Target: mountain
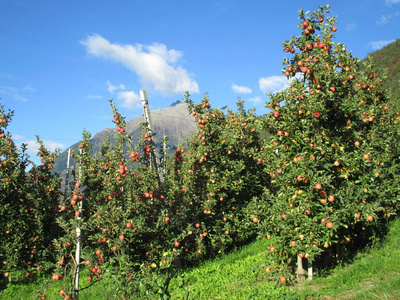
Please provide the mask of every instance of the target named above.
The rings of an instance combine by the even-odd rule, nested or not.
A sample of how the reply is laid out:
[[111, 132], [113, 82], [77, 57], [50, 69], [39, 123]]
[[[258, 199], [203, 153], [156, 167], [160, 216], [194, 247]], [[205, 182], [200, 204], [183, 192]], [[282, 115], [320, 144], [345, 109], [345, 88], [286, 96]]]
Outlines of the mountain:
[[390, 97], [394, 105], [400, 108], [400, 67], [400, 39], [397, 40], [379, 50], [370, 53], [371, 58], [374, 65], [377, 71], [377, 74], [379, 77], [386, 76], [386, 78], [383, 82], [383, 87]]
[[[150, 112], [154, 131], [156, 135], [155, 138], [158, 143], [166, 135], [169, 139], [168, 147], [171, 148], [178, 145], [184, 138], [188, 136], [196, 130], [196, 126], [194, 118], [188, 112], [187, 104], [180, 101], [178, 101], [165, 108], [154, 110]], [[132, 135], [134, 144], [136, 144], [141, 136], [140, 124], [144, 122], [143, 114], [142, 115], [127, 122], [126, 127], [126, 131]], [[116, 128], [107, 128], [102, 131], [94, 135], [90, 142], [94, 152], [99, 151], [103, 142], [108, 136], [112, 137], [115, 132], [116, 134]], [[62, 174], [66, 169], [67, 165], [68, 149], [59, 155], [55, 162], [53, 170], [54, 172]], [[68, 148], [76, 150], [78, 149], [79, 141]]]

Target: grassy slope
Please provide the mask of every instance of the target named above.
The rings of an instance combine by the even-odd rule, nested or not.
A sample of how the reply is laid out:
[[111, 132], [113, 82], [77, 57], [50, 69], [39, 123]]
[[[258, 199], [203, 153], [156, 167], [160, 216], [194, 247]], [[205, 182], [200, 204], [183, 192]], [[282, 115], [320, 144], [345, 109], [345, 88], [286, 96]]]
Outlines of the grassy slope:
[[[272, 282], [268, 281], [265, 271], [265, 252], [269, 247], [269, 241], [264, 239], [253, 243], [214, 260], [207, 261], [195, 268], [188, 270], [180, 275], [184, 280], [172, 279], [170, 286], [170, 292], [173, 299], [288, 299], [400, 299], [400, 219], [396, 219], [391, 225], [390, 232], [380, 247], [364, 251], [356, 256], [351, 264], [337, 267], [328, 276], [316, 278], [312, 281], [301, 284], [294, 287], [278, 287]], [[60, 288], [55, 281], [43, 281], [27, 286], [13, 285], [1, 295], [0, 299], [37, 299], [46, 289], [47, 299], [61, 299], [57, 292]], [[116, 299], [115, 290], [111, 285], [101, 284], [81, 292], [80, 299]]]
[[357, 255], [351, 264], [344, 266], [339, 266], [331, 272], [330, 276], [317, 278], [312, 281], [297, 286], [292, 289], [282, 287], [278, 288], [271, 282], [266, 281], [266, 275], [263, 270], [265, 252], [268, 247], [268, 241], [258, 241], [240, 250], [224, 256], [220, 259], [206, 262], [199, 267], [185, 273], [186, 287], [183, 291], [171, 286], [173, 299], [400, 299], [400, 218], [391, 224], [390, 232], [381, 246], [374, 249], [369, 249]]

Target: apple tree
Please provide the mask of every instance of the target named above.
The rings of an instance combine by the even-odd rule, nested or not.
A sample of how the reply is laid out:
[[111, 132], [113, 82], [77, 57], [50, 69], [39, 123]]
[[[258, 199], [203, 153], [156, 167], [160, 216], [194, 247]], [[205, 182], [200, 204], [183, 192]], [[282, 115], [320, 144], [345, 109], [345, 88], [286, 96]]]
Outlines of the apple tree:
[[326, 260], [340, 255], [341, 245], [349, 242], [368, 228], [369, 235], [380, 228], [382, 212], [387, 216], [394, 213], [393, 197], [382, 198], [377, 185], [384, 181], [388, 185], [389, 164], [388, 158], [394, 156], [392, 151], [397, 139], [393, 137], [393, 131], [389, 124], [393, 124], [389, 116], [386, 105], [387, 100], [380, 86], [380, 80], [370, 74], [365, 75], [359, 72], [359, 60], [349, 52], [343, 44], [332, 42], [336, 31], [335, 17], [330, 16], [329, 5], [312, 13], [299, 11], [301, 36], [295, 36], [283, 43], [284, 51], [293, 57], [284, 59], [283, 73], [291, 80], [288, 88], [270, 96], [269, 107], [272, 111], [265, 117], [265, 127], [273, 134], [266, 147], [273, 188], [271, 193], [264, 194], [265, 202], [263, 209], [265, 221], [264, 234], [276, 236], [276, 241], [269, 251], [272, 261], [267, 269], [284, 283], [292, 277], [294, 266], [298, 262], [297, 279], [304, 279], [303, 258], [315, 261], [323, 256]]
[[60, 233], [56, 224], [56, 210], [60, 196], [59, 190], [60, 184], [57, 175], [51, 174], [54, 159], [58, 153], [50, 153], [37, 136], [37, 142], [40, 146], [38, 154], [41, 158], [42, 164], [37, 166], [30, 161], [24, 143], [19, 150], [7, 128], [12, 121], [13, 111], [6, 112], [3, 106], [0, 106], [0, 225], [0, 273], [9, 275], [11, 271], [20, 270], [26, 272], [25, 276], [29, 278], [36, 273], [46, 270], [53, 258], [52, 240]]
[[240, 243], [255, 237], [256, 233], [258, 218], [257, 208], [253, 206], [249, 207], [252, 198], [261, 195], [264, 187], [269, 181], [269, 175], [264, 172], [265, 160], [260, 157], [261, 143], [256, 116], [253, 111], [246, 111], [243, 107], [243, 102], [239, 100], [237, 111], [221, 109], [211, 107], [208, 95], [205, 95], [199, 104], [194, 104], [187, 93], [185, 100], [191, 113], [197, 124], [197, 131], [186, 142], [186, 146], [176, 149], [174, 165], [170, 168], [171, 174], [165, 178], [172, 180], [169, 198], [174, 199], [175, 204], [180, 211], [181, 226], [176, 227], [176, 244], [182, 259], [196, 260], [203, 257], [220, 253], [236, 244]]

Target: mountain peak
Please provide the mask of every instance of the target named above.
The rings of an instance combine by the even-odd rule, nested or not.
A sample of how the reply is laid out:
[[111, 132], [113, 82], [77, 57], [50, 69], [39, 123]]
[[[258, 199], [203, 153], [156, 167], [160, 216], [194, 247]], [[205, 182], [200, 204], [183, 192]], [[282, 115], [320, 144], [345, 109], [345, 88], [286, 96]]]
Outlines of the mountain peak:
[[183, 102], [180, 100], [178, 100], [174, 102], [168, 107], [173, 107]]

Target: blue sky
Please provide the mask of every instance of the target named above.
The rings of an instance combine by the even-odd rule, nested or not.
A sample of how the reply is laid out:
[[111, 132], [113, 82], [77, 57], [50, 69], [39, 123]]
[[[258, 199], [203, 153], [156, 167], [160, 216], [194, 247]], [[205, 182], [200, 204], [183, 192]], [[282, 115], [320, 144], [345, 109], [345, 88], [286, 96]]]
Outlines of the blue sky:
[[289, 56], [283, 52], [282, 42], [300, 33], [298, 26], [298, 9], [314, 11], [321, 5], [330, 4], [338, 23], [334, 41], [343, 43], [356, 56], [361, 58], [400, 37], [400, 0], [365, 0], [321, 2], [317, 1], [217, 0], [159, 0], [117, 0], [111, 1], [95, 0], [0, 0], [0, 102], [6, 109], [15, 110], [15, 115], [9, 129], [17, 143], [28, 143], [30, 151], [36, 151], [32, 142], [38, 134], [49, 149], [59, 148], [63, 150], [80, 139], [84, 129], [94, 134], [107, 127], [113, 127], [110, 107], [107, 100], [113, 98], [118, 108], [129, 120], [142, 114], [138, 91], [146, 89], [151, 110], [169, 106], [172, 102], [183, 99], [184, 90], [190, 90], [194, 102], [199, 102], [204, 93], [208, 92], [214, 107], [228, 106], [233, 109], [239, 96], [244, 100], [248, 108], [255, 107], [258, 114], [268, 112], [264, 106], [268, 98], [266, 94], [280, 89], [287, 83], [281, 73], [283, 58]]

